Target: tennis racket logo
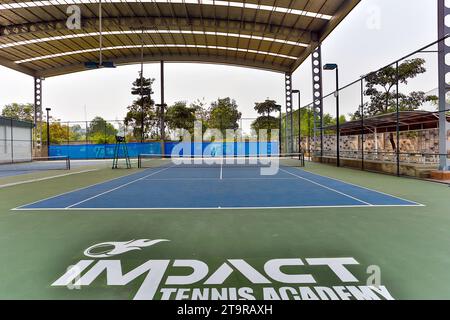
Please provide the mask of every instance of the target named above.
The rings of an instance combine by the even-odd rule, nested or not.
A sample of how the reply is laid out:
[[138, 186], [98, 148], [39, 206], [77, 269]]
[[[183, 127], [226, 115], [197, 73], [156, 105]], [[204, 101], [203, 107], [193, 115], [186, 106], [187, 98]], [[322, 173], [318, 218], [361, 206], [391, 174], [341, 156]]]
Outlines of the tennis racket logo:
[[170, 240], [162, 239], [153, 240], [147, 239], [142, 239], [138, 240], [134, 240], [122, 242], [105, 242], [94, 245], [88, 248], [84, 251], [84, 255], [93, 258], [105, 258], [114, 256], [122, 254], [130, 251], [141, 250], [146, 247], [149, 247], [161, 242], [171, 241]]

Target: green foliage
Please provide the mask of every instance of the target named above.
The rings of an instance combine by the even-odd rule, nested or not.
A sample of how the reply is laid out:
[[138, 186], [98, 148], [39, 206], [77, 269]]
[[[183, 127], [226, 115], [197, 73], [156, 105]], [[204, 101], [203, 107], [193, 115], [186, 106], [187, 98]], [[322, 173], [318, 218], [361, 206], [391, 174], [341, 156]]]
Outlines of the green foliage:
[[254, 108], [257, 113], [261, 115], [270, 116], [271, 113], [276, 111], [279, 112], [280, 112], [281, 108], [279, 105], [277, 105], [276, 101], [267, 99], [263, 102], [259, 103], [255, 103], [255, 107]]
[[[365, 78], [366, 82], [366, 88], [365, 95], [370, 96], [370, 102], [366, 103], [364, 107], [364, 112], [366, 116], [372, 116], [389, 113], [396, 112], [397, 104], [397, 95], [395, 91], [397, 80], [397, 71], [394, 66], [390, 66], [378, 71], [370, 74]], [[424, 65], [426, 60], [419, 58], [407, 60], [398, 66], [398, 82], [405, 85], [408, 84], [409, 80], [418, 76], [426, 72]], [[438, 98], [434, 96], [428, 96], [421, 90], [416, 92], [412, 92], [408, 95], [399, 93], [399, 111], [412, 111], [417, 109], [426, 102], [430, 101], [434, 101]], [[352, 117], [353, 121], [362, 118], [359, 110]]]
[[259, 103], [255, 103], [254, 110], [260, 115], [251, 125], [252, 129], [255, 130], [259, 138], [259, 130], [269, 130], [267, 139], [271, 140], [271, 134], [270, 130], [280, 129], [280, 122], [279, 118], [271, 116], [271, 113], [276, 111], [281, 112], [281, 107], [273, 100], [266, 99], [264, 102]]
[[[70, 139], [70, 131], [68, 126], [67, 125], [63, 125], [59, 122], [52, 122], [54, 123], [50, 123], [50, 144], [63, 144], [67, 143]], [[47, 140], [47, 123], [44, 122], [43, 125], [42, 137], [42, 141], [46, 142]]]
[[[144, 78], [139, 77], [133, 82], [131, 91], [132, 95], [139, 96], [131, 105], [127, 107], [128, 111], [124, 121], [125, 125], [132, 127], [134, 138], [140, 140], [142, 136], [145, 139], [155, 134], [154, 130], [152, 133], [155, 116], [154, 102], [151, 98], [151, 94], [153, 94], [152, 86], [154, 79], [147, 78], [143, 77]], [[142, 133], [142, 122], [144, 126], [144, 133]]]
[[90, 141], [96, 144], [115, 143], [115, 137], [118, 133], [118, 131], [113, 125], [102, 118], [97, 116], [90, 123], [88, 130], [88, 136]]
[[14, 103], [13, 103], [6, 105], [2, 110], [2, 116], [18, 120], [34, 122], [34, 105], [30, 103], [24, 104]]
[[81, 127], [81, 125], [78, 124], [70, 126], [70, 137], [71, 137], [70, 141], [84, 141], [86, 138], [86, 130]]
[[235, 100], [230, 99], [232, 98], [226, 97], [228, 98], [219, 99], [211, 104], [211, 106], [208, 112], [209, 114], [207, 122], [207, 127], [218, 129], [224, 134], [226, 129], [231, 129], [235, 130], [239, 128], [238, 122], [241, 118], [242, 114], [238, 111], [238, 107]]
[[[301, 127], [301, 134], [303, 137], [312, 135], [313, 130], [314, 126], [314, 115], [312, 110], [305, 108], [301, 108], [301, 121], [300, 125]], [[336, 125], [336, 118], [326, 112], [323, 117], [323, 121], [324, 127], [328, 126], [332, 126]], [[299, 133], [298, 126], [298, 121], [299, 111], [297, 110], [293, 112], [293, 133], [296, 137]], [[284, 137], [285, 123], [286, 117], [283, 113], [282, 120], [282, 133]], [[347, 122], [345, 115], [340, 115], [340, 124]], [[331, 130], [323, 132], [326, 134], [335, 132]]]
[[197, 108], [194, 106], [187, 107], [186, 102], [177, 102], [173, 105], [168, 108], [166, 114], [165, 120], [169, 128], [173, 130], [178, 129], [184, 129], [188, 131], [193, 135], [194, 123], [196, 120], [196, 114]]
[[[383, 114], [392, 113], [397, 111], [397, 95], [398, 97], [399, 111], [411, 111], [416, 110], [426, 102], [431, 101], [435, 101], [437, 98], [433, 96], [427, 96], [423, 91], [412, 92], [407, 95], [399, 92], [398, 95], [396, 91], [397, 83], [406, 85], [412, 79], [426, 72], [424, 65], [426, 60], [419, 58], [407, 60], [399, 65], [398, 70], [393, 65], [368, 75], [365, 79], [366, 81], [366, 89], [365, 94], [370, 97], [370, 101], [364, 105], [364, 115], [369, 117]], [[393, 134], [389, 133], [389, 139], [393, 150], [397, 149]], [[352, 117], [352, 120], [356, 120], [361, 119], [361, 113], [359, 109]]]
[[89, 136], [90, 141], [94, 143], [95, 144], [113, 144], [116, 142], [115, 137], [115, 135], [107, 135], [101, 133], [101, 132], [97, 132], [92, 135]]
[[[76, 125], [71, 127], [65, 124], [61, 124], [58, 119], [58, 121], [50, 123], [50, 144], [64, 144], [75, 141], [84, 141], [86, 137], [83, 135], [83, 131], [80, 125]], [[42, 141], [47, 142], [47, 123], [43, 121], [42, 126]]]
[[98, 134], [102, 134], [106, 136], [115, 136], [118, 132], [116, 128], [110, 123], [105, 120], [101, 117], [97, 116], [90, 122], [89, 129], [89, 134], [92, 135]]
[[279, 118], [276, 118], [272, 116], [259, 116], [251, 125], [252, 129], [254, 129], [257, 133], [262, 129], [270, 130], [275, 129], [279, 129], [280, 125], [280, 121]]

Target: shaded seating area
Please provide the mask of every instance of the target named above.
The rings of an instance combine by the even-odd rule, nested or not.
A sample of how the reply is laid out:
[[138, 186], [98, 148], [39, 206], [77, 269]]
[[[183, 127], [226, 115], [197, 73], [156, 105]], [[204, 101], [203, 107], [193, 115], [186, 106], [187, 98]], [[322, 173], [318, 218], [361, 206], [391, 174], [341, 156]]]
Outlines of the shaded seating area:
[[[355, 167], [388, 173], [395, 173], [397, 163], [402, 174], [425, 178], [429, 177], [432, 171], [438, 169], [439, 159], [439, 112], [420, 111], [402, 111], [398, 113], [391, 113], [355, 120], [340, 124], [340, 156], [343, 166]], [[324, 137], [324, 145], [323, 156], [315, 149], [313, 160], [326, 163], [336, 163], [336, 125], [323, 127], [324, 132], [328, 132]], [[450, 114], [446, 120], [450, 123]], [[397, 142], [400, 146], [397, 151]]]

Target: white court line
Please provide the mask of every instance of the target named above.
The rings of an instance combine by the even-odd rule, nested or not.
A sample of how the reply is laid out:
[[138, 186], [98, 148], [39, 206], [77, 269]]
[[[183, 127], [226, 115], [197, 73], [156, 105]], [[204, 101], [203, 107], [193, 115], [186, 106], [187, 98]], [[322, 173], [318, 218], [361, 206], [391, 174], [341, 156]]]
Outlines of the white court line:
[[30, 183], [43, 181], [61, 177], [63, 177], [77, 174], [90, 172], [100, 170], [98, 169], [89, 169], [91, 170], [86, 170], [57, 175], [48, 177], [39, 178], [11, 183], [0, 185], [0, 189], [3, 188], [20, 185], [22, 184], [26, 184]]
[[[148, 178], [147, 181], [214, 181], [218, 180], [218, 178]], [[257, 180], [297, 180], [297, 178], [222, 178], [222, 180], [234, 180], [238, 181]]]
[[[40, 202], [45, 201], [52, 199], [75, 192], [90, 188], [96, 186], [100, 185], [104, 183], [108, 183], [116, 180], [134, 175], [136, 175], [142, 172], [135, 172], [128, 174], [114, 178], [104, 181], [99, 182], [88, 186], [82, 187], [69, 191], [56, 195], [52, 196], [39, 200], [23, 205], [13, 209], [11, 210], [19, 209], [23, 207], [32, 205]], [[152, 169], [148, 169], [146, 170], [150, 170]]]
[[335, 178], [330, 177], [318, 174], [317, 173], [305, 170], [302, 170], [309, 173], [315, 175], [325, 178], [326, 178], [340, 182], [357, 187], [370, 191], [375, 192], [394, 198], [404, 201], [417, 204], [419, 206], [424, 206], [426, 205], [417, 202], [406, 199], [393, 195], [380, 191], [372, 189], [362, 186], [348, 182]]
[[309, 179], [305, 178], [290, 172], [280, 168], [280, 170], [298, 178], [309, 182], [324, 188], [337, 193], [345, 196], [352, 199], [370, 206], [374, 206], [373, 205], [367, 202], [337, 190], [326, 186]]
[[172, 168], [173, 166], [172, 167], [168, 167], [157, 171], [145, 176], [138, 179], [133, 180], [129, 182], [114, 188], [88, 198], [66, 207], [63, 209], [68, 209], [73, 207], [104, 195], [122, 188], [132, 184], [139, 181], [143, 180], [148, 177]]
[[290, 206], [268, 207], [198, 207], [164, 208], [166, 207], [158, 208], [20, 208], [10, 209], [13, 211], [144, 211], [167, 210], [237, 210], [263, 210], [268, 209], [272, 210], [287, 209], [318, 209], [341, 208], [369, 208], [371, 209], [376, 208], [399, 207], [421, 207], [424, 205], [416, 205], [413, 204], [409, 205], [347, 205], [325, 206], [296, 206], [288, 207]]

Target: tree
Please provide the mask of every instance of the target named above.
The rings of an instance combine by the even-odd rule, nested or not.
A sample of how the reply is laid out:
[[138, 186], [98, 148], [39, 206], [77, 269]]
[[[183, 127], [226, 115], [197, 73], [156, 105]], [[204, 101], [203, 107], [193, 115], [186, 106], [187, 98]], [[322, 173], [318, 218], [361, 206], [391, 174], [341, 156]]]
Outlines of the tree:
[[277, 105], [276, 101], [267, 99], [264, 102], [260, 103], [255, 103], [255, 107], [254, 108], [257, 113], [261, 115], [265, 115], [268, 117], [269, 117], [271, 113], [276, 111], [279, 112], [280, 112], [281, 108], [279, 105]]
[[196, 113], [197, 109], [193, 106], [187, 107], [186, 102], [180, 101], [171, 106], [167, 110], [166, 117], [165, 119], [168, 126], [171, 130], [180, 129], [184, 129], [188, 131], [193, 135], [194, 123], [196, 120]]
[[90, 140], [98, 144], [111, 143], [115, 143], [115, 136], [117, 135], [118, 131], [113, 125], [105, 120], [101, 117], [97, 116], [90, 122], [89, 129], [89, 134]]
[[252, 129], [254, 129], [257, 133], [258, 135], [259, 130], [269, 130], [269, 136], [270, 134], [270, 130], [277, 129], [279, 129], [280, 125], [280, 123], [279, 119], [272, 116], [259, 116], [251, 125]]
[[[127, 107], [128, 111], [124, 121], [125, 125], [132, 126], [134, 138], [143, 140], [151, 136], [156, 134], [155, 130], [151, 131], [154, 123], [155, 114], [154, 107], [154, 102], [151, 98], [152, 93], [153, 95], [152, 85], [155, 79], [139, 77], [132, 84], [131, 95], [139, 96], [131, 105]], [[142, 123], [143, 125], [144, 132], [142, 132]]]
[[117, 133], [117, 129], [110, 123], [105, 120], [101, 117], [97, 116], [90, 123], [89, 127], [89, 131], [92, 135], [92, 133], [101, 133], [105, 135], [111, 135], [115, 136]]
[[[50, 125], [50, 144], [64, 144], [70, 141], [70, 131], [68, 126], [61, 124], [58, 119], [56, 122], [51, 122]], [[42, 142], [43, 140], [46, 144], [47, 138], [47, 124], [45, 121], [43, 124], [42, 138]]]
[[2, 109], [2, 116], [18, 120], [27, 121], [34, 121], [34, 105], [30, 103], [22, 104], [16, 103], [12, 103], [7, 105]]
[[231, 99], [229, 97], [220, 99], [210, 104], [212, 105], [208, 111], [209, 114], [207, 122], [208, 127], [220, 130], [224, 136], [227, 129], [231, 129], [235, 130], [239, 128], [238, 122], [241, 118], [242, 114], [238, 111], [238, 107], [236, 101]]
[[191, 105], [191, 107], [195, 109], [195, 115], [197, 120], [202, 122], [206, 124], [207, 121], [209, 117], [209, 115], [206, 105], [207, 107], [207, 103], [204, 101], [204, 97], [203, 99], [198, 99], [194, 101]]
[[264, 129], [269, 130], [267, 138], [270, 140], [271, 136], [270, 130], [276, 129], [280, 129], [280, 122], [279, 118], [271, 116], [271, 113], [276, 111], [279, 112], [281, 111], [281, 107], [273, 100], [266, 99], [265, 101], [260, 103], [256, 103], [254, 108], [256, 112], [261, 115], [251, 124], [252, 129], [256, 131], [259, 137], [259, 130]]
[[[370, 96], [370, 101], [364, 105], [364, 112], [365, 116], [373, 116], [395, 112], [397, 108], [397, 92], [393, 90], [396, 86], [397, 82], [397, 71], [394, 66], [390, 66], [378, 71], [370, 74], [365, 78], [366, 82], [366, 86], [365, 95]], [[418, 76], [426, 72], [424, 65], [426, 60], [419, 58], [407, 60], [398, 66], [398, 82], [405, 85], [408, 84], [409, 80]], [[411, 111], [416, 110], [424, 103], [428, 101], [433, 101], [437, 97], [428, 96], [422, 91], [412, 92], [408, 95], [398, 92], [399, 104], [399, 111]], [[389, 138], [393, 150], [396, 150], [396, 144], [393, 133], [390, 133]], [[353, 115], [352, 119], [355, 120], [362, 118], [359, 110]]]
[[86, 130], [82, 128], [80, 124], [76, 124], [71, 126], [70, 127], [70, 140], [73, 141], [81, 141], [86, 139]]

